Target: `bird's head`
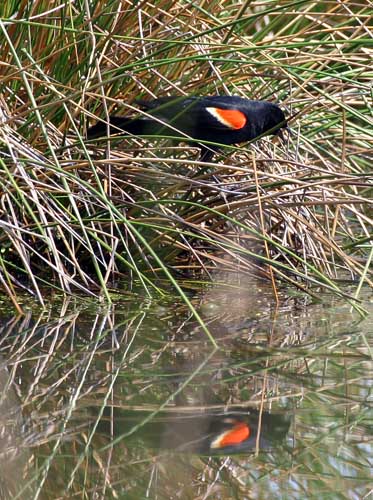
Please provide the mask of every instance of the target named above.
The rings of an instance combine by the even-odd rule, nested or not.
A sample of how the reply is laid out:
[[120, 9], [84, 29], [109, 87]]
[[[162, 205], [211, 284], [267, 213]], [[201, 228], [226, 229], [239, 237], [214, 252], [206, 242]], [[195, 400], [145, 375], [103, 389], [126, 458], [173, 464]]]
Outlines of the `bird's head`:
[[268, 134], [278, 135], [282, 138], [283, 131], [288, 128], [287, 120], [283, 111], [275, 104], [267, 103], [268, 105], [265, 116], [265, 128]]

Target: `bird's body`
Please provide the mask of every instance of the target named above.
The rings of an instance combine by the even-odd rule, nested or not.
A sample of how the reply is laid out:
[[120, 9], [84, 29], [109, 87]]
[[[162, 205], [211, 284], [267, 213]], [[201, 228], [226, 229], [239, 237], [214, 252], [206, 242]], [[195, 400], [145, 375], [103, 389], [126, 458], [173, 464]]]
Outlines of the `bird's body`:
[[[208, 142], [228, 145], [250, 141], [261, 136], [275, 134], [286, 127], [286, 121], [283, 111], [275, 104], [264, 101], [250, 100], [235, 96], [209, 96], [207, 97], [165, 97], [149, 101], [138, 101], [139, 105], [148, 114], [133, 118], [114, 116], [110, 116], [110, 134], [119, 134], [146, 135], [176, 138], [178, 141], [191, 139], [201, 150], [201, 160], [210, 161], [214, 153], [220, 148], [214, 144], [209, 145]], [[99, 122], [88, 130], [88, 139], [107, 135], [108, 128], [105, 122]]]

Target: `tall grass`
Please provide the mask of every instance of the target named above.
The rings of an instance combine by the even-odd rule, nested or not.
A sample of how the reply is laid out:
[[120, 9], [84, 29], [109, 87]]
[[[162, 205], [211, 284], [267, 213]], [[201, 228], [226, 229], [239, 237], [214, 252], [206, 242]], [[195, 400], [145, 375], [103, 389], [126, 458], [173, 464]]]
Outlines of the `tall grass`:
[[[5, 2], [0, 8], [1, 93], [0, 108], [0, 285], [21, 312], [20, 294], [24, 289], [44, 304], [46, 285], [62, 292], [101, 295], [111, 301], [111, 290], [123, 276], [130, 287], [140, 285], [147, 294], [162, 293], [163, 277], [188, 301], [178, 281], [180, 275], [207, 276], [217, 267], [259, 274], [306, 289], [320, 285], [342, 295], [339, 278], [371, 283], [372, 227], [371, 111], [370, 10], [366, 2], [257, 1], [240, 4], [218, 1], [195, 3], [160, 1], [154, 4], [111, 1], [51, 2]], [[174, 148], [167, 141], [154, 143], [139, 139], [86, 142], [86, 126], [113, 113], [131, 115], [136, 108], [136, 98], [150, 99], [162, 95], [203, 95], [230, 94], [278, 102], [292, 119], [293, 135], [283, 144], [267, 138], [241, 147], [225, 149], [216, 163], [202, 166], [188, 143]]]

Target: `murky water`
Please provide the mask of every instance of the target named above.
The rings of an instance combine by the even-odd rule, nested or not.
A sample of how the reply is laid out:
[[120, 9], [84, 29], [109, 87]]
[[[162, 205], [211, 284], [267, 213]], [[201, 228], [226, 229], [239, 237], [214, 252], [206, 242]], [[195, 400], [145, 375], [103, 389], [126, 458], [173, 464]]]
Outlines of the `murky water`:
[[[277, 307], [270, 285], [253, 279], [245, 284], [235, 276], [225, 276], [221, 283], [189, 295], [219, 346], [217, 351], [184, 304], [169, 298], [151, 301], [135, 295], [123, 296], [110, 310], [93, 302], [55, 300], [50, 311], [39, 312], [35, 306], [26, 317], [17, 318], [2, 310], [0, 327], [1, 385], [1, 467], [0, 498], [44, 499], [72, 498], [177, 499], [326, 499], [343, 498], [360, 499], [373, 497], [373, 321], [370, 315], [362, 321], [345, 300], [323, 294], [321, 303], [300, 294], [289, 296], [289, 291], [281, 291]], [[366, 290], [363, 305], [373, 314], [372, 293]]]

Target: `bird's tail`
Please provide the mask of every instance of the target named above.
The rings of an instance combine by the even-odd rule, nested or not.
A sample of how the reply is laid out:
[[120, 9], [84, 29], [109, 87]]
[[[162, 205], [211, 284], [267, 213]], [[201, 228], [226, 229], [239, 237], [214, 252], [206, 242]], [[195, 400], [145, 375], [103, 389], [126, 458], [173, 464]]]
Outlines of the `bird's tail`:
[[130, 119], [126, 117], [114, 116], [109, 116], [109, 129], [106, 122], [102, 121], [98, 122], [87, 130], [87, 138], [90, 139], [107, 136], [109, 131], [111, 135], [121, 135], [125, 134], [134, 135], [145, 135], [154, 133], [154, 121], [146, 118], [140, 118]]

